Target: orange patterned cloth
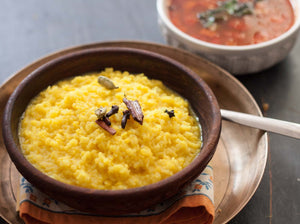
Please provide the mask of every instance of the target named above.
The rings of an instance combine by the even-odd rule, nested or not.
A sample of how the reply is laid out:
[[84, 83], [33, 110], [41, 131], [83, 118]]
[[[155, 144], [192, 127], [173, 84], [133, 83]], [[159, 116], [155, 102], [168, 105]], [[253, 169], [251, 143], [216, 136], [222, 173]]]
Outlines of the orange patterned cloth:
[[118, 216], [103, 216], [86, 213], [73, 209], [62, 203], [50, 198], [38, 190], [22, 177], [20, 185], [19, 197], [17, 205], [17, 211], [26, 224], [64, 224], [68, 223], [77, 224], [92, 224], [96, 223], [115, 224], [131, 224], [135, 223], [152, 224], [179, 224], [184, 223], [195, 224], [211, 224], [213, 221], [215, 213], [213, 202], [213, 197], [214, 193], [213, 188], [213, 171], [211, 166], [207, 166], [203, 172], [188, 186], [184, 190], [184, 194], [175, 196], [157, 205], [138, 213], [134, 213]]

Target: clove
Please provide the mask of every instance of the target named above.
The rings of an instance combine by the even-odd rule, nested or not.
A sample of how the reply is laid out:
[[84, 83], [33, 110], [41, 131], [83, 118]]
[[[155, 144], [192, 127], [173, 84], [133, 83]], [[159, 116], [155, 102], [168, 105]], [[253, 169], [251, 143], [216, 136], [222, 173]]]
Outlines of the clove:
[[99, 120], [103, 120], [106, 124], [106, 125], [111, 126], [111, 122], [107, 116], [105, 116], [101, 119]]
[[124, 96], [123, 101], [127, 107], [134, 120], [135, 120], [142, 125], [143, 124], [143, 120], [144, 116], [140, 105], [138, 101], [136, 100], [133, 101], [129, 100], [125, 97]]
[[106, 117], [109, 117], [113, 115], [114, 114], [118, 113], [119, 109], [120, 108], [116, 105], [113, 105], [111, 109], [106, 115]]
[[124, 112], [123, 110], [123, 116], [121, 122], [121, 127], [124, 129], [127, 123], [127, 120], [130, 119], [130, 111], [129, 110], [125, 110]]
[[169, 118], [175, 117], [175, 115], [174, 110], [170, 110], [170, 111], [166, 109], [167, 110], [163, 111], [169, 115]]

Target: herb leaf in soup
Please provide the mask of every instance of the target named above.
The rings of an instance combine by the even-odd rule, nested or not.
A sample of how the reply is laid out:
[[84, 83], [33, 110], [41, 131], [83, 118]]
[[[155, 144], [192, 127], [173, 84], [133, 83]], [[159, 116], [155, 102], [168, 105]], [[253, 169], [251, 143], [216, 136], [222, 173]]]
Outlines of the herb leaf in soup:
[[199, 19], [204, 27], [207, 28], [211, 27], [214, 24], [220, 21], [224, 21], [228, 20], [228, 16], [232, 16], [241, 17], [245, 15], [253, 14], [254, 13], [254, 9], [256, 2], [261, 1], [263, 0], [254, 0], [247, 2], [240, 2], [237, 0], [229, 0], [227, 1], [218, 3], [219, 7], [215, 9], [208, 10], [197, 14], [198, 19]]

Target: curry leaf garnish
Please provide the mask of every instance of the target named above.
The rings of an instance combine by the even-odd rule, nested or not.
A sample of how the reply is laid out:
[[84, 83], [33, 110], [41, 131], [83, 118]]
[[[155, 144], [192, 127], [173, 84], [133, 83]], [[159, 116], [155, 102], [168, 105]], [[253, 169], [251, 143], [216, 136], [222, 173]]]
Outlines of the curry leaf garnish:
[[218, 4], [218, 8], [205, 11], [197, 14], [198, 19], [199, 19], [205, 28], [207, 28], [220, 21], [226, 21], [230, 15], [231, 16], [242, 17], [242, 16], [252, 14], [254, 13], [255, 4], [259, 1], [263, 1], [261, 0], [254, 0], [247, 2], [242, 3], [237, 0], [226, 0], [228, 1], [220, 2]]

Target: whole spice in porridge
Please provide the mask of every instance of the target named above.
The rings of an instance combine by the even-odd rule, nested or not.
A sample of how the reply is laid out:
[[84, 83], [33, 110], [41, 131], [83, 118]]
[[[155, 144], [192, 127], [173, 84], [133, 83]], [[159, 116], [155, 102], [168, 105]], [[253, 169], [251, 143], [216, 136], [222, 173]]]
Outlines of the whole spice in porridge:
[[116, 130], [106, 124], [103, 120], [99, 119], [95, 121], [97, 122], [96, 123], [101, 127], [112, 135], [114, 135], [116, 132]]
[[142, 125], [143, 124], [143, 120], [144, 116], [140, 105], [138, 101], [136, 100], [133, 101], [129, 100], [125, 97], [124, 96], [123, 101], [127, 107], [134, 120], [135, 120]]
[[111, 122], [108, 117], [105, 116], [101, 119], [99, 120], [103, 120], [108, 126], [111, 126]]
[[128, 119], [130, 119], [130, 111], [129, 110], [125, 110], [124, 112], [123, 110], [123, 116], [121, 122], [121, 127], [124, 129], [126, 125]]
[[105, 116], [106, 112], [106, 108], [101, 107], [97, 109], [96, 108], [95, 113], [98, 119], [101, 119]]
[[175, 117], [175, 113], [174, 110], [170, 110], [170, 111], [166, 109], [164, 112], [168, 114], [170, 118]]
[[108, 78], [104, 76], [99, 76], [98, 79], [98, 83], [108, 89], [116, 89], [120, 87], [115, 86], [115, 84]]
[[115, 105], [113, 105], [111, 109], [106, 115], [106, 117], [109, 117], [113, 115], [114, 114], [118, 113], [119, 109], [119, 106]]
[[[98, 120], [96, 120], [96, 122], [99, 126], [108, 131], [107, 128], [108, 127], [112, 124], [111, 123], [109, 119], [106, 115], [106, 113], [107, 109], [103, 107], [101, 107], [95, 110], [96, 117], [97, 115]], [[111, 133], [112, 131], [110, 130], [109, 132]], [[101, 124], [104, 123], [105, 125]]]

